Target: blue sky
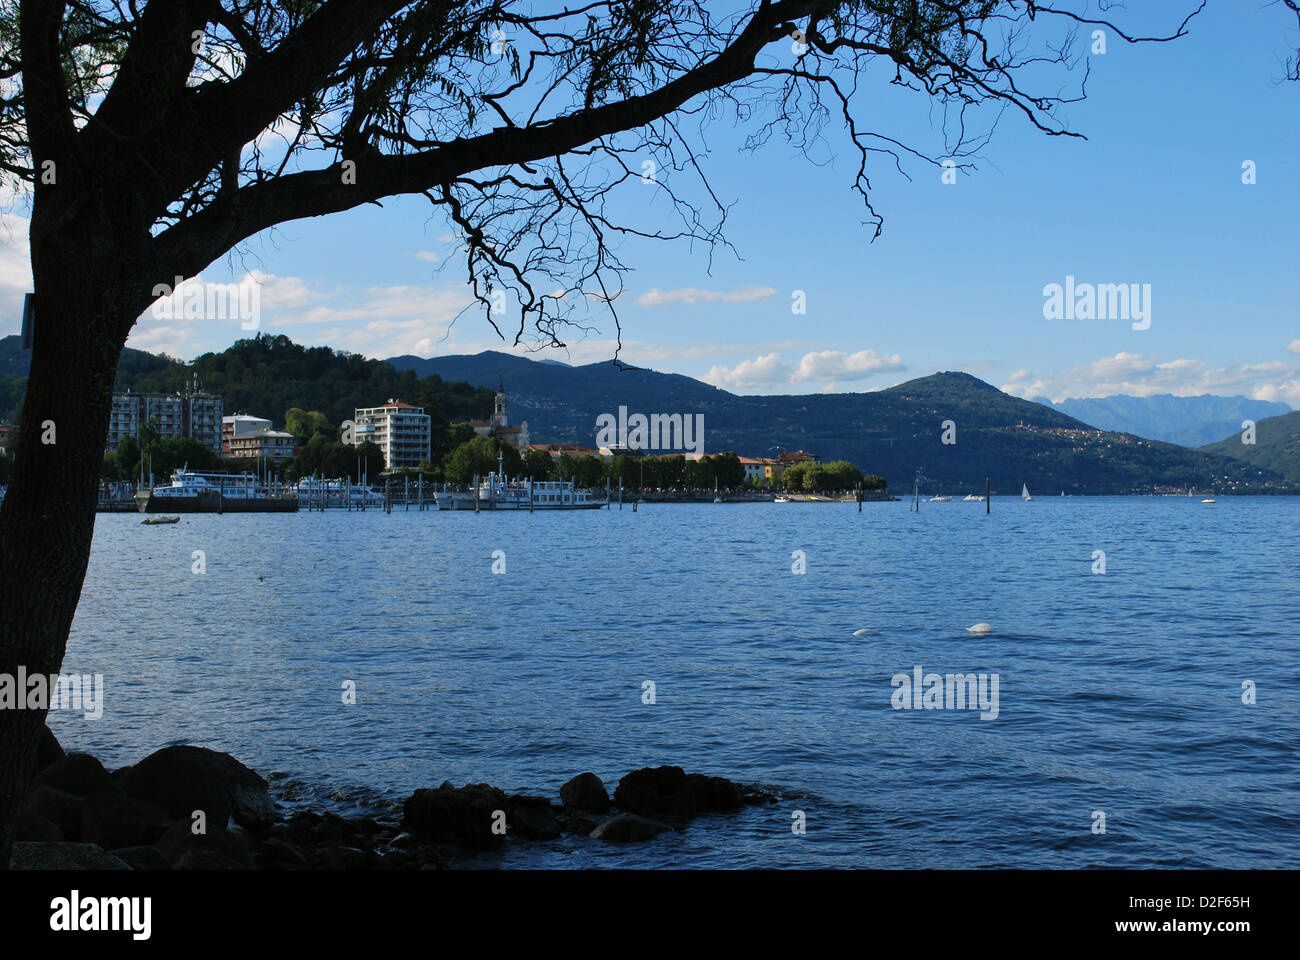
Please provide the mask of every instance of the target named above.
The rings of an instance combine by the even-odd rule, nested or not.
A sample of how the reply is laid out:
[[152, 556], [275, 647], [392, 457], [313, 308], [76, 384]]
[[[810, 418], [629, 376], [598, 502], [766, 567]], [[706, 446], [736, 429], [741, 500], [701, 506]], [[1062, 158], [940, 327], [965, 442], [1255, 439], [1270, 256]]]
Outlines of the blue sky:
[[[1300, 85], [1280, 83], [1282, 57], [1296, 46], [1294, 21], [1274, 4], [1213, 0], [1176, 43], [1129, 46], [1110, 36], [1105, 55], [1092, 55], [1087, 101], [1065, 107], [1060, 116], [1089, 140], [1045, 136], [1007, 112], [970, 174], [944, 185], [939, 170], [912, 158], [902, 162], [907, 179], [883, 156], [870, 169], [875, 207], [886, 219], [883, 235], [873, 243], [850, 185], [855, 161], [840, 130], [829, 126], [815, 165], [777, 138], [754, 154], [739, 151], [744, 132], [725, 119], [708, 127], [705, 169], [716, 194], [731, 206], [726, 233], [737, 252], [716, 251], [712, 264], [700, 249], [640, 241], [621, 245], [620, 256], [633, 269], [619, 302], [625, 361], [700, 378], [742, 394], [873, 390], [939, 370], [964, 370], [1020, 396], [1098, 396], [1116, 393], [1239, 394], [1300, 405]], [[260, 330], [379, 357], [409, 352], [424, 356], [508, 348], [475, 311], [449, 323], [468, 298], [449, 225], [422, 200], [404, 199], [332, 217], [288, 224], [203, 272], [202, 281], [225, 284], [252, 274], [262, 284]], [[1079, 282], [1151, 284], [1151, 327], [1136, 331], [1123, 319], [1046, 320], [1043, 287], [1069, 275]], [[941, 130], [927, 100], [892, 89], [879, 77], [862, 91], [858, 114], [865, 125], [934, 155], [943, 154]], [[145, 316], [129, 345], [188, 358], [249, 335], [231, 321], [177, 321]], [[31, 289], [21, 203], [10, 203], [0, 235], [0, 334], [15, 332], [22, 289]], [[613, 322], [597, 308], [585, 318], [595, 329], [573, 335], [568, 350], [533, 354], [578, 363], [613, 355]], [[1166, 32], [1194, 5], [1162, 0], [1114, 14], [1137, 29]], [[656, 226], [665, 210], [648, 185], [619, 208], [636, 225]], [[1257, 183], [1242, 184], [1242, 163], [1254, 161]], [[806, 315], [791, 312], [792, 293], [806, 294]], [[1049, 82], [1078, 82], [1079, 72]]]

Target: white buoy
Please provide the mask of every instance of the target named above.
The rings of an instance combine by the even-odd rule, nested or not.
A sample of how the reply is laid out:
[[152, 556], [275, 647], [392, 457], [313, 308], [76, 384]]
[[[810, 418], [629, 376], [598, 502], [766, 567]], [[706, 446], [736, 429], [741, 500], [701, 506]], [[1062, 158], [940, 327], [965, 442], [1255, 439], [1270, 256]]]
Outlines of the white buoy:
[[868, 635], [870, 631], [865, 628], [854, 631], [853, 636], [860, 637]]
[[969, 633], [976, 634], [990, 634], [993, 630], [992, 626], [985, 622], [981, 622], [966, 628]]

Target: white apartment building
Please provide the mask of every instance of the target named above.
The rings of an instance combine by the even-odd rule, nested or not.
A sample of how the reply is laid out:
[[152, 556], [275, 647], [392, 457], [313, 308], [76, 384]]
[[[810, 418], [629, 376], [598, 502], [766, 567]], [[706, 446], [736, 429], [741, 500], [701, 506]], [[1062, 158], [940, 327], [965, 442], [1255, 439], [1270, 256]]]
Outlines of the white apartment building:
[[430, 456], [431, 418], [421, 408], [399, 400], [390, 399], [385, 405], [368, 408], [355, 408], [353, 443], [358, 446], [370, 439], [383, 451], [386, 469], [416, 467]]

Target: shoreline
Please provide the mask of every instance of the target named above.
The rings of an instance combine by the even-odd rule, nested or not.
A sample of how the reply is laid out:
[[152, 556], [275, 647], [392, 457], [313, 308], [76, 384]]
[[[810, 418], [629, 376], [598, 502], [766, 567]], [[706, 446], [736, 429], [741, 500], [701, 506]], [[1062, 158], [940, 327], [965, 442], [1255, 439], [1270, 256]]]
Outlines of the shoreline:
[[16, 825], [10, 868], [21, 870], [418, 870], [455, 868], [461, 860], [515, 845], [549, 841], [565, 835], [616, 844], [647, 841], [662, 833], [681, 830], [697, 816], [735, 813], [749, 806], [776, 802], [773, 793], [716, 776], [687, 772], [676, 766], [644, 767], [624, 775], [611, 794], [595, 773], [578, 773], [560, 788], [559, 802], [540, 794], [514, 793], [483, 783], [417, 789], [401, 803], [399, 816], [350, 816], [299, 808], [285, 814], [272, 795], [269, 781], [230, 755], [205, 747], [178, 744], [157, 750], [135, 764], [110, 772], [88, 752], [65, 752], [47, 725], [42, 731], [35, 772], [24, 809]]

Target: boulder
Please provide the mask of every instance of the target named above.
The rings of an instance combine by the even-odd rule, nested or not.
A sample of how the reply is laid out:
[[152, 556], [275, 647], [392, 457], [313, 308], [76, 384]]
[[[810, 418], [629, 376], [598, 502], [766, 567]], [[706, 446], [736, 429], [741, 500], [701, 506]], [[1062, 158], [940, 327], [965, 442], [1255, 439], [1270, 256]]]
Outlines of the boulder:
[[189, 746], [171, 746], [155, 752], [132, 767], [122, 779], [127, 796], [134, 800], [162, 808], [174, 819], [190, 821], [194, 811], [203, 811], [209, 830], [223, 830], [230, 820], [231, 806], [229, 791], [216, 773], [207, 756], [211, 751]]
[[15, 870], [130, 870], [129, 865], [93, 844], [66, 842], [15, 842], [12, 846], [9, 868]]
[[109, 850], [153, 844], [165, 833], [175, 820], [166, 810], [129, 798], [108, 797], [88, 800], [84, 803], [80, 835], [82, 841], [95, 843]]
[[119, 797], [123, 794], [112, 776], [95, 757], [85, 753], [71, 753], [55, 761], [39, 773], [33, 780], [33, 788], [45, 785], [82, 798]]
[[228, 871], [248, 869], [245, 865], [212, 849], [194, 848], [185, 852], [183, 856], [174, 864], [174, 869], [184, 871]]
[[155, 844], [175, 869], [225, 869], [219, 866], [214, 867], [196, 866], [183, 867], [182, 862], [188, 854], [195, 851], [216, 853], [234, 862], [241, 868], [254, 870], [255, 864], [242, 832], [237, 830], [217, 830], [209, 828], [206, 833], [195, 834], [188, 819], [178, 820]]
[[14, 841], [58, 842], [66, 839], [57, 825], [39, 814], [24, 812], [18, 815], [14, 827]]
[[728, 812], [739, 810], [742, 805], [742, 794], [739, 786], [724, 778], [699, 774], [687, 774], [686, 780], [696, 808], [697, 813]]
[[258, 849], [258, 863], [264, 869], [306, 869], [309, 865], [307, 859], [296, 847], [284, 840], [276, 837], [272, 837], [262, 841]]
[[371, 852], [350, 846], [342, 846], [336, 849], [338, 854], [342, 859], [346, 870], [369, 870], [384, 869], [388, 866], [377, 856]]
[[27, 812], [41, 817], [51, 822], [60, 830], [64, 839], [70, 842], [80, 842], [82, 825], [86, 801], [80, 797], [49, 786], [38, 785], [29, 794], [26, 808]]
[[152, 871], [168, 871], [172, 869], [171, 865], [161, 851], [150, 845], [138, 845], [129, 847], [111, 850], [111, 854], [126, 863], [135, 870]]
[[37, 751], [35, 771], [39, 773], [66, 755], [57, 738], [47, 725], [42, 725]]
[[584, 772], [572, 778], [560, 788], [560, 794], [563, 805], [566, 810], [603, 813], [609, 810], [610, 802], [608, 793], [601, 779], [592, 772]]
[[656, 768], [643, 768], [629, 773], [620, 780], [614, 795], [614, 804], [622, 810], [647, 816], [668, 816], [682, 818], [694, 816], [697, 811], [694, 798], [684, 771], [678, 766], [661, 766]]
[[266, 829], [277, 820], [278, 814], [266, 780], [229, 754], [213, 751], [205, 751], [218, 776], [225, 784], [229, 793], [234, 822], [247, 829], [257, 831]]
[[595, 828], [590, 835], [592, 838], [610, 842], [629, 842], [646, 840], [672, 829], [666, 824], [631, 813], [619, 813]]
[[567, 813], [564, 819], [563, 827], [566, 832], [589, 837], [601, 822], [594, 817], [582, 812]]
[[315, 850], [312, 854], [311, 865], [312, 870], [342, 871], [347, 869], [347, 863], [336, 847], [326, 847]]
[[417, 790], [404, 802], [402, 826], [423, 841], [456, 843], [469, 848], [489, 848], [501, 842], [504, 836], [492, 830], [496, 810], [507, 811], [508, 802], [503, 790], [483, 783], [471, 784], [458, 788], [445, 783], [437, 789], [426, 788]]
[[122, 778], [128, 797], [163, 808], [174, 818], [189, 818], [194, 810], [204, 810], [210, 828], [224, 828], [233, 815], [235, 822], [250, 829], [263, 830], [276, 820], [276, 811], [265, 780], [228, 754], [196, 746], [176, 745], [157, 751], [135, 765]]
[[513, 836], [529, 840], [551, 840], [560, 836], [562, 829], [555, 809], [547, 798], [535, 796], [517, 795], [509, 798], [507, 825], [508, 833]]

